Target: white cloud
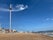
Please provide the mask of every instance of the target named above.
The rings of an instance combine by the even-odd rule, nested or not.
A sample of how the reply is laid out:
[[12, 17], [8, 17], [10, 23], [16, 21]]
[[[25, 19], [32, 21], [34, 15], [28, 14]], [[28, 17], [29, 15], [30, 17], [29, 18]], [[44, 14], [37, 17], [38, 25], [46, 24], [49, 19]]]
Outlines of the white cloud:
[[50, 21], [48, 20], [52, 21], [53, 19], [53, 18], [46, 18], [46, 21]]
[[53, 20], [52, 18], [51, 20]]
[[50, 18], [46, 18], [46, 20], [50, 20]]
[[29, 7], [26, 5], [20, 4], [15, 7], [20, 10], [24, 10]]

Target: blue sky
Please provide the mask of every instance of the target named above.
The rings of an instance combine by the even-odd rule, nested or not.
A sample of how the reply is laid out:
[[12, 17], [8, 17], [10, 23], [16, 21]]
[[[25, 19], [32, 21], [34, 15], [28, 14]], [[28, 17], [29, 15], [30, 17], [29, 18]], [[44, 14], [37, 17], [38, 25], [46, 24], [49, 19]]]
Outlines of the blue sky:
[[[47, 30], [53, 30], [53, 0], [0, 0], [0, 8], [5, 8], [5, 9], [9, 8], [9, 6], [10, 2], [13, 6], [14, 9], [15, 7], [15, 6], [19, 4], [28, 5], [28, 8], [22, 11], [14, 12], [12, 12], [12, 29], [15, 29], [19, 31], [39, 31], [44, 30], [42, 31]], [[9, 28], [9, 12], [0, 11], [0, 24], [2, 24], [2, 27], [7, 28]]]

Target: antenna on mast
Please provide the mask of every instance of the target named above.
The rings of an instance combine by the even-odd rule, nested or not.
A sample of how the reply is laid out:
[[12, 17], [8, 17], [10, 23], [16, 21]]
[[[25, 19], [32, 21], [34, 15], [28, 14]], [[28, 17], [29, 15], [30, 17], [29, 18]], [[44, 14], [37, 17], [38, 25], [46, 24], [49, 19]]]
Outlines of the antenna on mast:
[[12, 10], [12, 4], [10, 4], [10, 9], [8, 10]]

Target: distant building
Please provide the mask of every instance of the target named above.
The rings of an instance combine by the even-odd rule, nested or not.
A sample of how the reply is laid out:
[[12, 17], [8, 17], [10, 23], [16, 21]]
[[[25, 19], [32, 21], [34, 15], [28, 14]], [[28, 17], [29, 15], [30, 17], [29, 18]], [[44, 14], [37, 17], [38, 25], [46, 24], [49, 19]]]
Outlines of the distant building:
[[[3, 28], [2, 27], [0, 23], [0, 33], [10, 33], [10, 31], [9, 29]], [[11, 30], [11, 32], [17, 32], [15, 29], [13, 30]]]
[[0, 33], [5, 33], [5, 30], [1, 28], [0, 29]]
[[[0, 33], [10, 33], [10, 30], [9, 29], [1, 28], [0, 26]], [[15, 30], [11, 30], [11, 32], [18, 32]]]
[[13, 32], [17, 32], [14, 28], [13, 31]]

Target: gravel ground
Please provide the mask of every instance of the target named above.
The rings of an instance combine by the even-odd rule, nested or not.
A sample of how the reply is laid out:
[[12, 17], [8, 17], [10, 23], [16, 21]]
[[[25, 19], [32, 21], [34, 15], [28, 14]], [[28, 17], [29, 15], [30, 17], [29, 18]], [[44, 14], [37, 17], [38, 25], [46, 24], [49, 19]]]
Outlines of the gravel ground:
[[39, 34], [27, 33], [8, 33], [6, 34], [0, 34], [0, 40], [53, 40], [53, 37], [51, 37], [44, 35]]

